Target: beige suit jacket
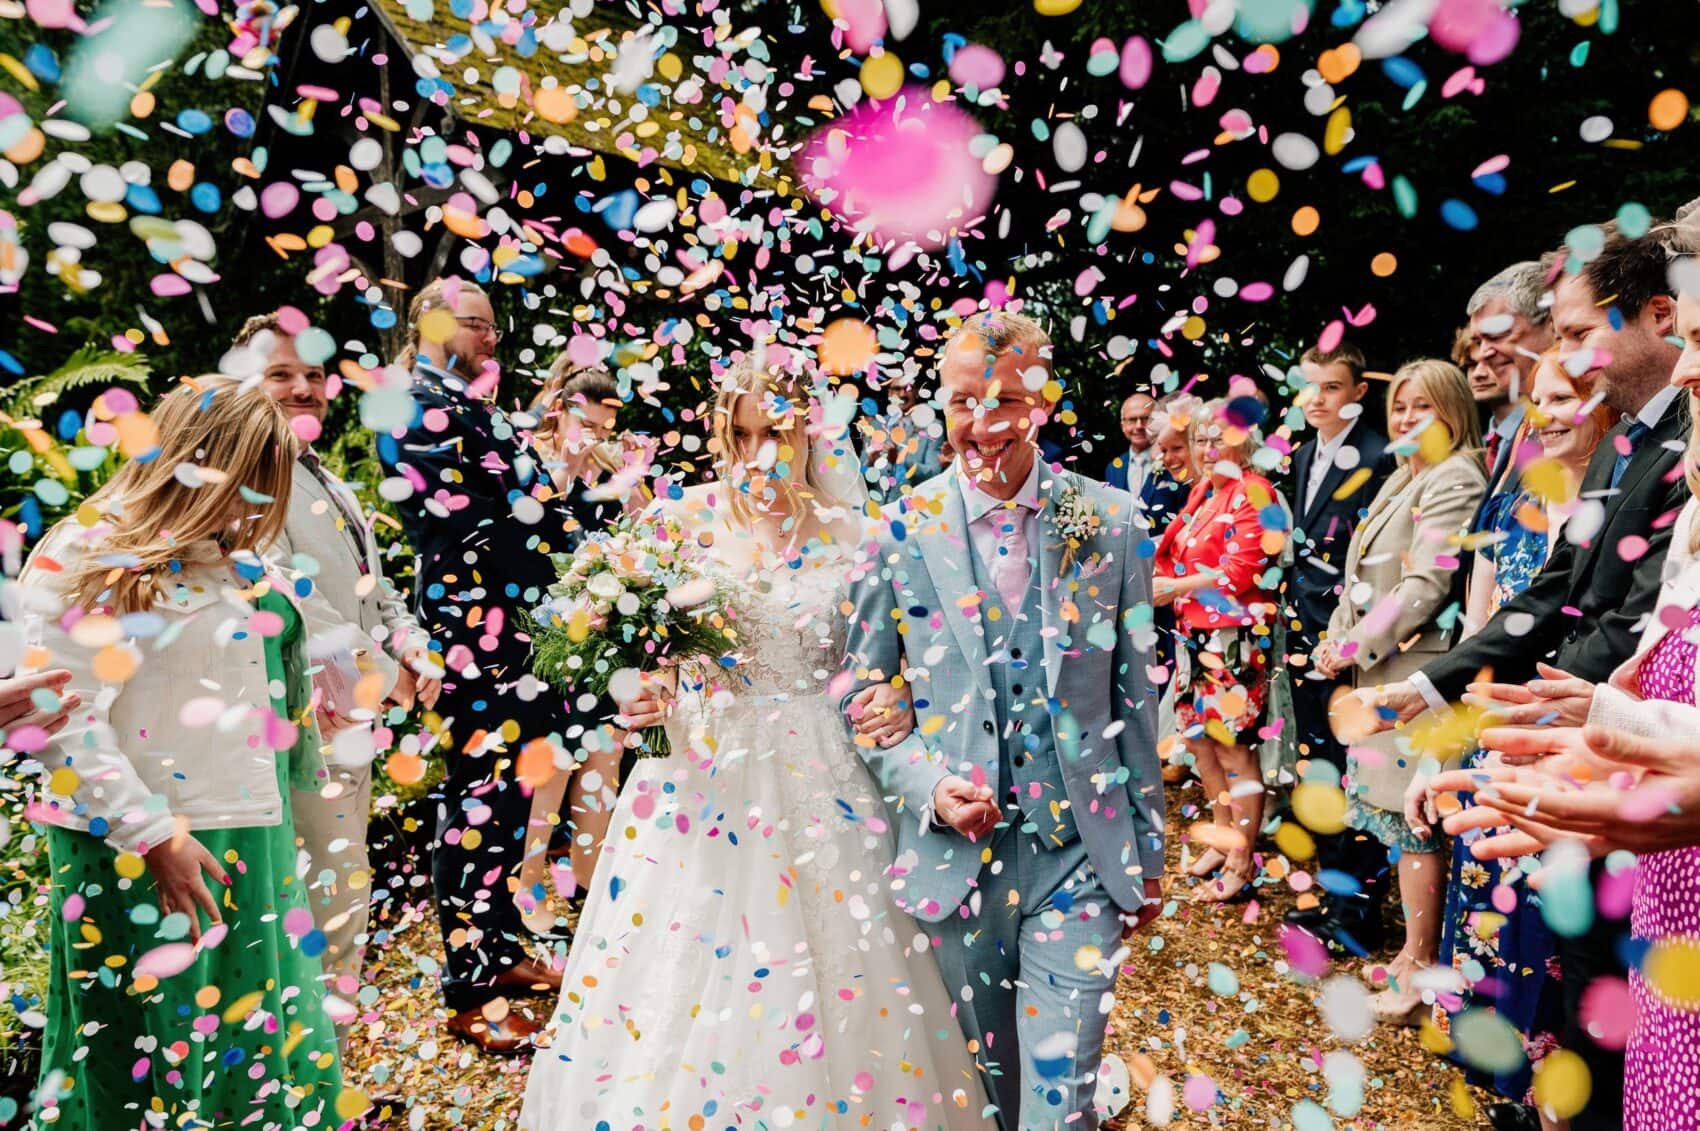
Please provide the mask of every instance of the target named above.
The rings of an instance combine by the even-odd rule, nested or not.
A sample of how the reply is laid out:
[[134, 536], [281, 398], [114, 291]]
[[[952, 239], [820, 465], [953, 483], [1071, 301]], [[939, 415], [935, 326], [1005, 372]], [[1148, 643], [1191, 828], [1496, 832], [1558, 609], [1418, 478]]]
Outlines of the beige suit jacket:
[[[1352, 537], [1345, 565], [1344, 594], [1331, 619], [1328, 634], [1350, 652], [1354, 682], [1361, 687], [1401, 681], [1452, 646], [1456, 625], [1443, 629], [1435, 620], [1450, 605], [1460, 547], [1487, 486], [1478, 452], [1457, 452], [1414, 478], [1408, 463], [1399, 467], [1381, 488]], [[1353, 780], [1362, 799], [1378, 807], [1399, 811], [1404, 789], [1416, 771], [1416, 760], [1397, 750], [1400, 731], [1382, 733], [1357, 745], [1367, 748], [1364, 759], [1353, 758]]]
[[[363, 520], [357, 525], [349, 519], [365, 515], [351, 489], [328, 471], [323, 472], [330, 489], [304, 465], [295, 467], [286, 528], [271, 552], [274, 559], [292, 575], [312, 580], [314, 592], [302, 602], [309, 632], [308, 651], [316, 663], [324, 663], [339, 655], [353, 659], [363, 671], [381, 671], [385, 696], [393, 688], [400, 671], [399, 659], [410, 649], [427, 645], [429, 638], [385, 576], [380, 552], [369, 527]], [[332, 490], [341, 495], [342, 506], [331, 495]]]

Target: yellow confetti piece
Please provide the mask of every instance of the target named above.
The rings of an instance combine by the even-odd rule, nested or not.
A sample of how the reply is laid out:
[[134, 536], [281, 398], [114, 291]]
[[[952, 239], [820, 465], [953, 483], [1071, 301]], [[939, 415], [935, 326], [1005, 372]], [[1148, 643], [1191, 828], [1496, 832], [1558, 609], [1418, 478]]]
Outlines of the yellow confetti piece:
[[336, 1099], [334, 1106], [338, 1120], [348, 1121], [360, 1116], [372, 1107], [372, 1103], [365, 1092], [356, 1087], [344, 1086]]
[[1255, 202], [1266, 203], [1278, 195], [1280, 185], [1279, 177], [1272, 169], [1260, 168], [1251, 173], [1247, 180], [1247, 193]]
[[65, 796], [72, 795], [81, 783], [80, 775], [73, 769], [69, 767], [61, 767], [53, 772], [49, 778], [49, 788], [53, 793]]
[[1338, 786], [1318, 782], [1301, 782], [1292, 792], [1291, 803], [1294, 816], [1312, 832], [1328, 836], [1345, 830], [1346, 796]]
[[1069, 14], [1079, 8], [1083, 0], [1034, 0], [1034, 8], [1037, 13], [1044, 16], [1060, 16]]
[[1454, 1075], [1450, 1083], [1449, 1096], [1452, 1109], [1460, 1119], [1474, 1120], [1476, 1115], [1476, 1106], [1465, 1082], [1461, 1075]]
[[1534, 1065], [1533, 1091], [1536, 1104], [1561, 1120], [1578, 1114], [1586, 1105], [1591, 1092], [1591, 1075], [1586, 1064], [1579, 1055], [1569, 1050], [1560, 1048], [1550, 1052]]
[[1089, 972], [1097, 968], [1103, 957], [1102, 952], [1098, 946], [1088, 944], [1080, 947], [1074, 954], [1074, 962], [1078, 970]]
[[17, 59], [10, 54], [0, 53], [0, 65], [18, 82], [30, 91], [36, 91], [40, 89], [39, 84], [32, 72]]
[[1660, 1000], [1674, 1007], [1691, 1011], [1700, 1009], [1700, 943], [1692, 939], [1677, 937], [1654, 942], [1647, 954], [1642, 969], [1643, 980]]
[[1295, 822], [1285, 822], [1275, 831], [1274, 840], [1278, 850], [1288, 857], [1302, 861], [1314, 857], [1316, 847], [1314, 838], [1305, 828]]
[[1330, 155], [1336, 155], [1342, 151], [1346, 145], [1351, 131], [1351, 114], [1345, 106], [1337, 106], [1330, 115], [1325, 126], [1323, 144], [1324, 151]]
[[253, 991], [232, 1000], [220, 1016], [225, 1024], [233, 1024], [243, 1020], [264, 1002], [264, 991]]
[[1530, 462], [1523, 471], [1523, 481], [1528, 490], [1544, 503], [1567, 503], [1576, 493], [1565, 468], [1558, 460], [1548, 457], [1543, 457]]
[[420, 319], [418, 325], [419, 334], [424, 340], [440, 344], [451, 338], [459, 327], [452, 312], [445, 307], [439, 307], [425, 313]]
[[886, 53], [866, 59], [859, 70], [859, 81], [867, 94], [874, 99], [884, 99], [896, 94], [901, 87], [904, 75], [903, 63], [894, 54]]

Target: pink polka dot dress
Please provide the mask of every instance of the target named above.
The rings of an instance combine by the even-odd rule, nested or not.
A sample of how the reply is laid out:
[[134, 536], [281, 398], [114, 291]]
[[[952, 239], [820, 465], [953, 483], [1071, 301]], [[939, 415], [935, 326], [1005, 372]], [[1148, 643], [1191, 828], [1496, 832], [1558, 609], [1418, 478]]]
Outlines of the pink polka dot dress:
[[[1629, 983], [1639, 1012], [1626, 1048], [1625, 1123], [1626, 1131], [1656, 1131], [1700, 1127], [1700, 1000], [1675, 1001], [1646, 982], [1637, 971], [1631, 971]], [[1700, 849], [1686, 848], [1641, 855], [1631, 914], [1632, 935], [1655, 945], [1678, 938], [1700, 942]], [[1696, 704], [1696, 645], [1687, 631], [1672, 631], [1659, 641], [1640, 667], [1639, 688], [1642, 698]], [[1700, 607], [1690, 612], [1688, 629], [1700, 627]]]

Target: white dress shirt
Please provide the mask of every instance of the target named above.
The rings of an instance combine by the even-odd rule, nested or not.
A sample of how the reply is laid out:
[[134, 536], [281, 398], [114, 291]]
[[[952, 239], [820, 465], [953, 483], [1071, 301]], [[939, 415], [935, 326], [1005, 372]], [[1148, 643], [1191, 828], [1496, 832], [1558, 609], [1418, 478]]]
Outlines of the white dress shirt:
[[1149, 448], [1144, 452], [1137, 452], [1130, 448], [1126, 456], [1128, 491], [1137, 499], [1140, 495], [1153, 466], [1153, 457]]
[[1305, 485], [1302, 513], [1308, 513], [1355, 426], [1354, 418], [1330, 440], [1324, 441], [1319, 435], [1316, 440], [1317, 447], [1311, 462], [1307, 481]]

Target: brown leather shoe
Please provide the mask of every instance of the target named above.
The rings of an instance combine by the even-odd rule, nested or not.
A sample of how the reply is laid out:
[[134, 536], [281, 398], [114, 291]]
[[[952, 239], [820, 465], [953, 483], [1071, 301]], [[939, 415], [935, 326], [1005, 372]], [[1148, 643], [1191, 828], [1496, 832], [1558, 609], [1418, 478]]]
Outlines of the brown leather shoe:
[[491, 1021], [479, 1007], [453, 1014], [445, 1024], [446, 1030], [453, 1035], [477, 1045], [482, 1052], [507, 1055], [530, 1050], [542, 1028], [540, 1024], [516, 1012], [508, 1011], [498, 1021]]
[[512, 993], [537, 995], [558, 992], [562, 985], [562, 974], [547, 963], [536, 959], [529, 958], [504, 970], [489, 983], [492, 987]]

